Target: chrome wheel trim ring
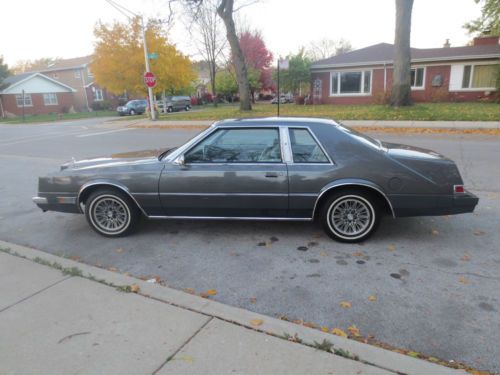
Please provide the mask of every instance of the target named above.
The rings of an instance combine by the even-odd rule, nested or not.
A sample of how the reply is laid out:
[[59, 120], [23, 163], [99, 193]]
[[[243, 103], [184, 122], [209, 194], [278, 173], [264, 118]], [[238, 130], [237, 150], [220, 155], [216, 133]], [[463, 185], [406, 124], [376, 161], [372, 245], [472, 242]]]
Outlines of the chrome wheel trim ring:
[[346, 195], [336, 199], [330, 206], [327, 213], [327, 223], [330, 230], [337, 236], [343, 239], [349, 240], [353, 240], [361, 238], [372, 229], [375, 222], [375, 211], [371, 203], [366, 199], [357, 195]]
[[94, 227], [101, 233], [111, 235], [117, 235], [123, 233], [129, 227], [131, 220], [131, 213], [129, 208], [125, 201], [118, 197], [113, 195], [101, 195], [92, 201], [89, 210], [89, 217]]

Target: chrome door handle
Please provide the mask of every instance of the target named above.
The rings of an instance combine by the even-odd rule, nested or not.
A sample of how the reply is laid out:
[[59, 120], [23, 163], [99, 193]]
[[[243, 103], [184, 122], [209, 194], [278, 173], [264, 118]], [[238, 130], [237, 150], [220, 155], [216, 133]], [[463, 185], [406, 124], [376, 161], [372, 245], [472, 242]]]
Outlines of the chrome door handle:
[[265, 177], [272, 178], [276, 178], [278, 177], [278, 173], [276, 172], [266, 172], [265, 175]]

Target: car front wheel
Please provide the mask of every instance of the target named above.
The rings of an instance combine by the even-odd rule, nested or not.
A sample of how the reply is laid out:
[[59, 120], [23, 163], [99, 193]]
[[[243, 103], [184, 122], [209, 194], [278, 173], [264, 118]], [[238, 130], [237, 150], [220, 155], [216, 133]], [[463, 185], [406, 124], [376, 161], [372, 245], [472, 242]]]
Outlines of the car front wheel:
[[353, 243], [360, 242], [366, 239], [375, 231], [379, 224], [381, 211], [378, 205], [378, 201], [372, 195], [360, 190], [344, 190], [330, 196], [322, 207], [321, 216], [321, 221], [324, 229], [327, 234], [334, 239], [341, 242]]
[[85, 212], [86, 218], [90, 226], [98, 233], [104, 236], [111, 237], [116, 237], [123, 236], [132, 232], [137, 225], [140, 215], [138, 208], [127, 195], [118, 191], [102, 189], [92, 193], [86, 201], [85, 206]]
[[132, 116], [136, 114], [136, 111], [133, 109], [131, 109], [129, 113], [131, 114], [129, 115], [133, 115]]

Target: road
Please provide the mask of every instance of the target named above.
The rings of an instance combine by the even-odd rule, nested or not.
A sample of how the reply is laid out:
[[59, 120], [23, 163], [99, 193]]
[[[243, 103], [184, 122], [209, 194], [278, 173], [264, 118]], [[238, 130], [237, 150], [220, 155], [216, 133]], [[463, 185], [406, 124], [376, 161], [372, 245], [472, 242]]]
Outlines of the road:
[[[187, 221], [144, 221], [138, 233], [131, 237], [110, 240], [99, 236], [88, 227], [83, 216], [58, 213], [43, 213], [31, 203], [31, 197], [36, 194], [37, 176], [56, 170], [61, 163], [71, 158], [106, 155], [116, 152], [174, 146], [193, 136], [199, 130], [181, 129], [172, 130], [123, 128], [119, 122], [108, 124], [86, 119], [65, 124], [29, 125], [0, 125], [0, 165], [2, 176], [0, 183], [0, 239], [74, 258], [89, 264], [110, 267], [137, 277], [158, 276], [170, 286], [179, 289], [191, 288], [197, 293], [216, 288], [215, 300], [273, 316], [281, 316], [345, 330], [354, 323], [363, 336], [373, 335], [379, 341], [447, 360], [462, 361], [476, 368], [500, 372], [500, 313], [500, 165], [500, 137], [473, 135], [414, 135], [374, 134], [380, 139], [433, 149], [452, 158], [457, 162], [466, 184], [482, 199], [475, 213], [448, 217], [428, 217], [384, 220], [379, 230], [369, 241], [359, 245], [342, 244], [331, 241], [316, 224], [308, 223], [278, 223]], [[343, 301], [350, 303], [350, 308], [340, 307]]]

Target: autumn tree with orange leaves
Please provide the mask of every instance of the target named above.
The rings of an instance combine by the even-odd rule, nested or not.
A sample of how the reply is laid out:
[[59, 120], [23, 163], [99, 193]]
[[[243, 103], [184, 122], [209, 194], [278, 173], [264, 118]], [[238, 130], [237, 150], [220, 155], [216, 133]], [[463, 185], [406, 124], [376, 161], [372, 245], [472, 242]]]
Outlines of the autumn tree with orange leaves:
[[[117, 22], [110, 25], [99, 23], [95, 26], [94, 33], [96, 39], [94, 56], [91, 64], [91, 68], [96, 82], [114, 94], [121, 94], [125, 92], [132, 95], [145, 95], [146, 89], [142, 79], [145, 69], [144, 54], [140, 18], [136, 17], [126, 24]], [[150, 19], [146, 27], [146, 38], [149, 52], [158, 54], [158, 59], [150, 59], [151, 71], [157, 76], [157, 85], [154, 91], [174, 94], [186, 90], [196, 77], [189, 58], [178, 51], [174, 45], [169, 43], [168, 38], [160, 20]]]

